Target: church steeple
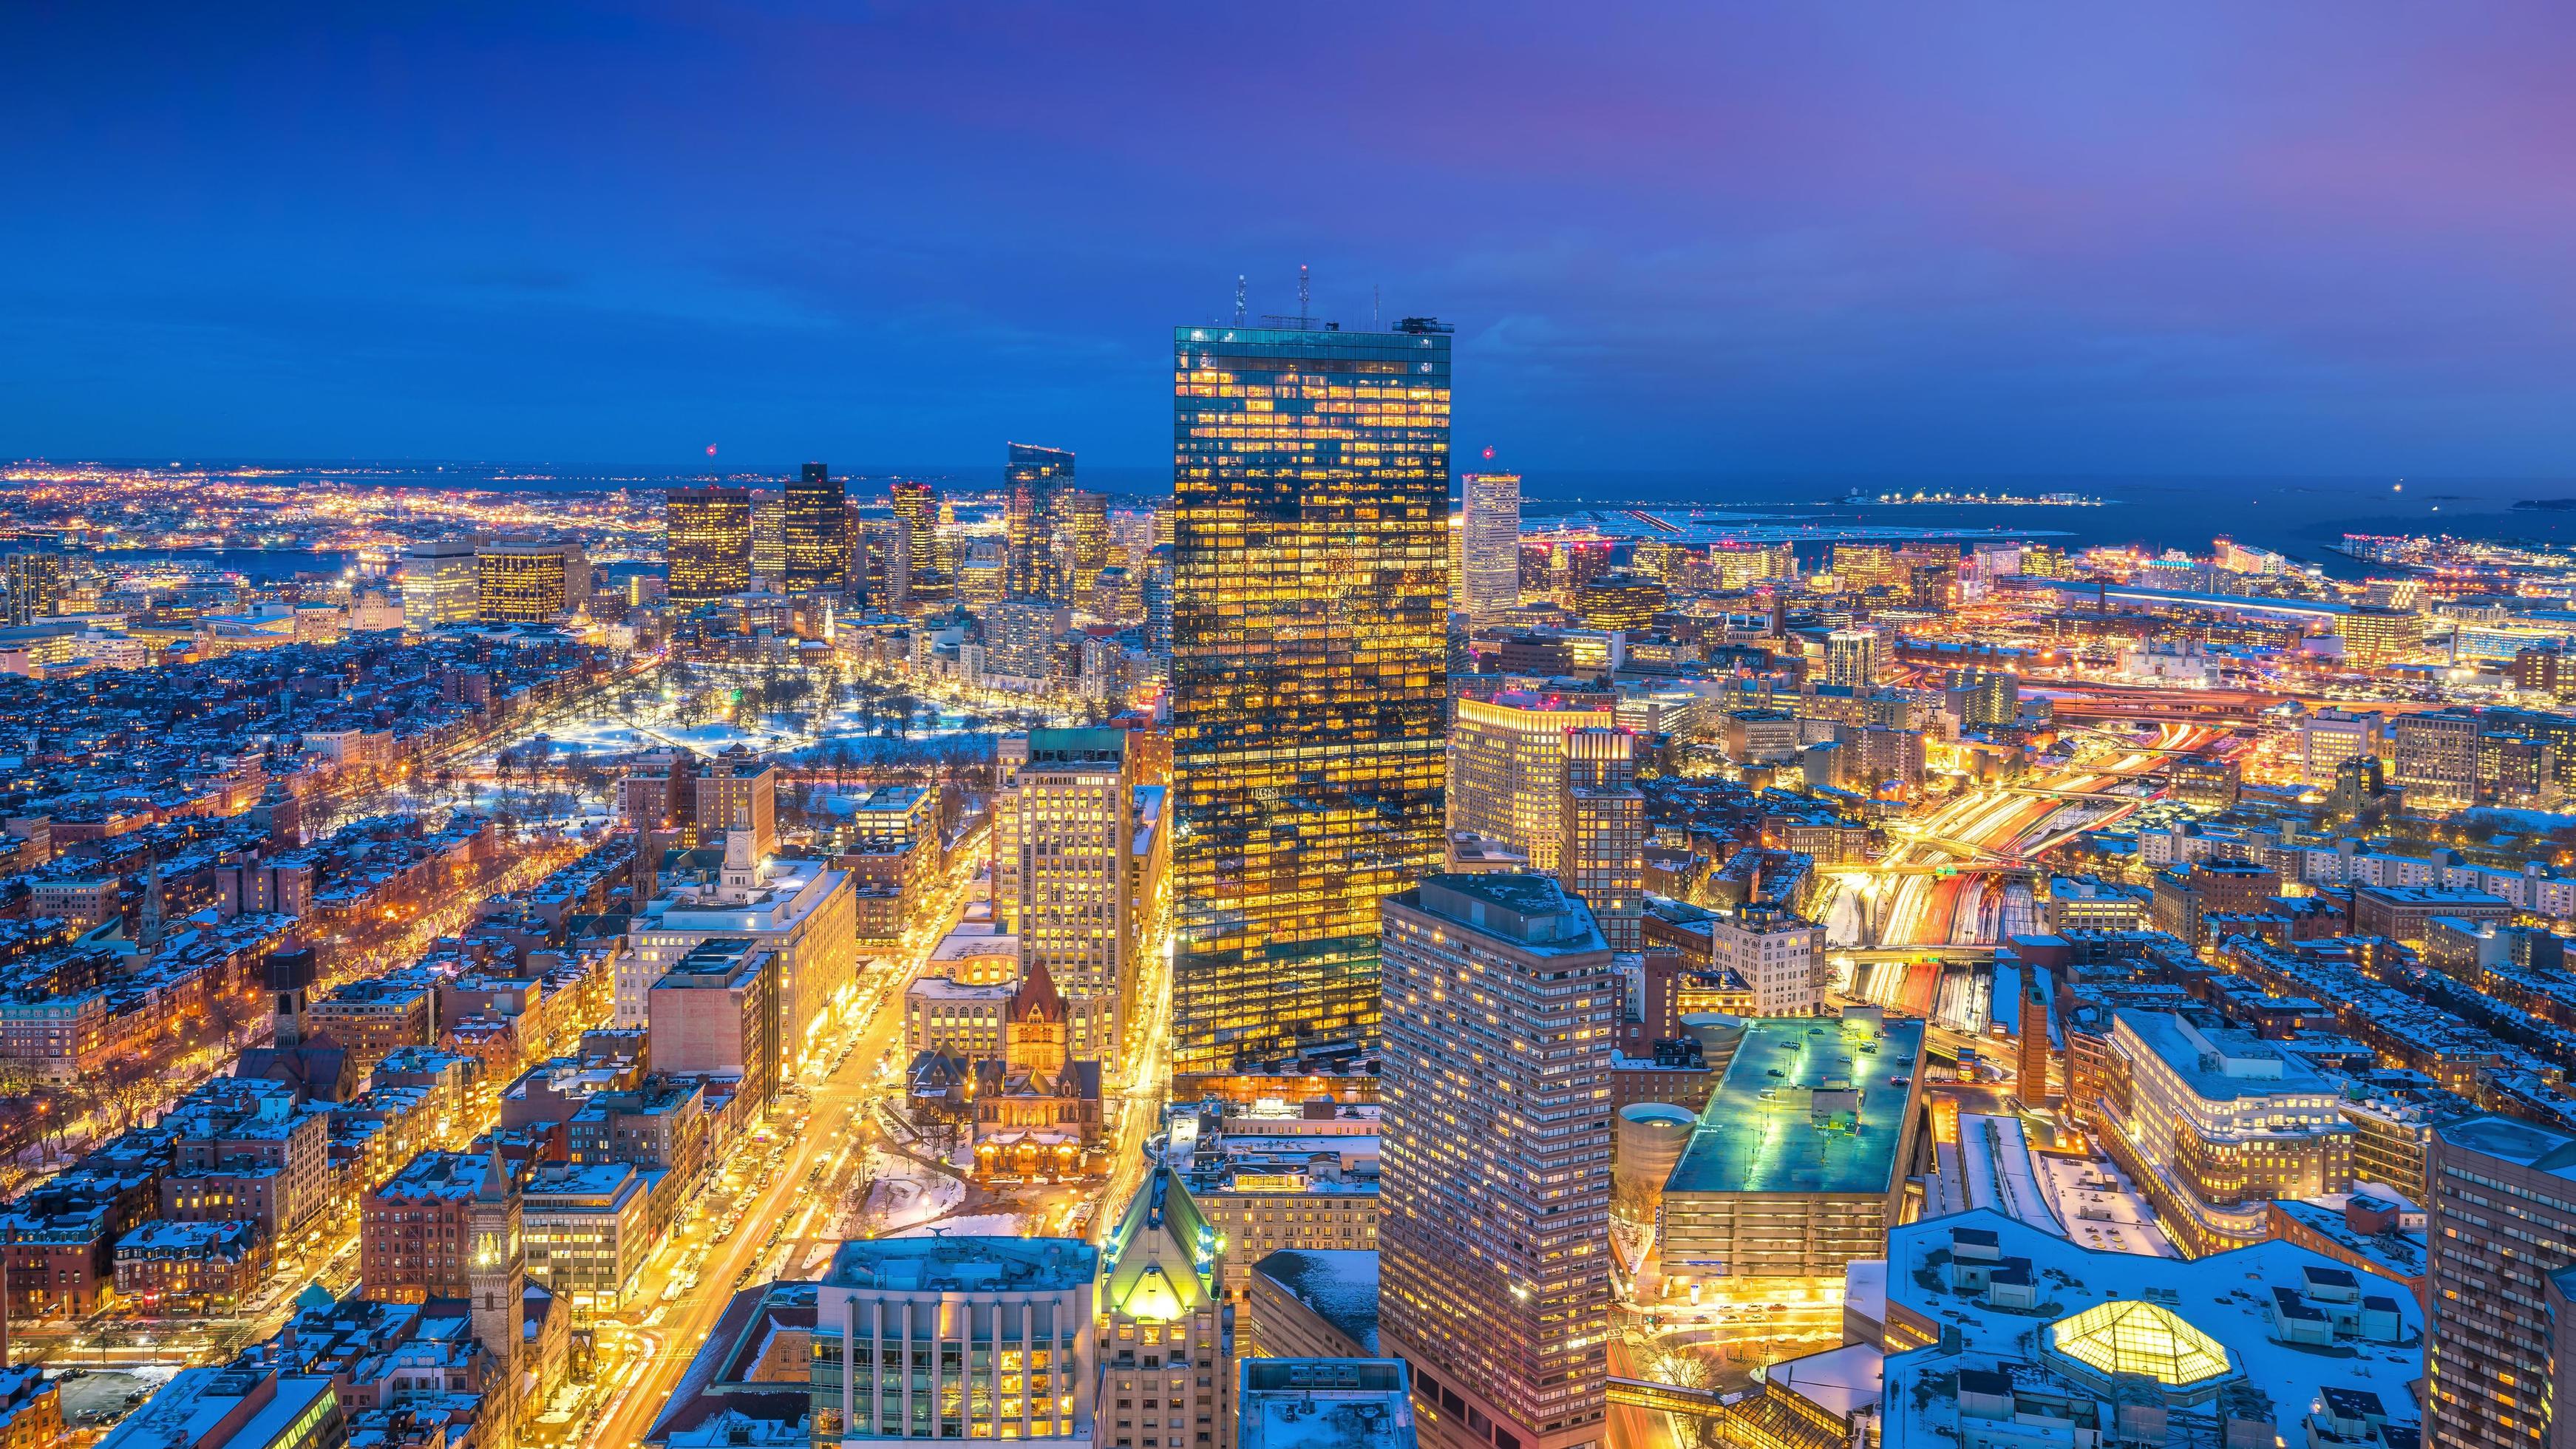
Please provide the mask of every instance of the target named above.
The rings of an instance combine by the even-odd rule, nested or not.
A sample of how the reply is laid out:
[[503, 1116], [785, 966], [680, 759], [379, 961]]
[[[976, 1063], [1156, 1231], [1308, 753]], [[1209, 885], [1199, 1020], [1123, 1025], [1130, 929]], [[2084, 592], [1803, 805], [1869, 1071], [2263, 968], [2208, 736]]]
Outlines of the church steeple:
[[142, 953], [148, 956], [156, 950], [162, 942], [164, 929], [164, 902], [162, 877], [156, 851], [148, 851], [144, 892], [138, 915], [136, 942]]

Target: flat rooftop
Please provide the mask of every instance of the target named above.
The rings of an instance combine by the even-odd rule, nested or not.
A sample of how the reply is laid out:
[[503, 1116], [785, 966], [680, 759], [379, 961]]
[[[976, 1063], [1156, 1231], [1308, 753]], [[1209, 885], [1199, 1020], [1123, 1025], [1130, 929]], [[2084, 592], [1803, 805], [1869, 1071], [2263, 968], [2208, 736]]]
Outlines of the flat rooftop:
[[892, 1238], [844, 1242], [836, 1252], [823, 1282], [828, 1286], [902, 1293], [1001, 1291], [1068, 1291], [1091, 1283], [1098, 1267], [1098, 1249], [1078, 1239], [985, 1236]]
[[[1667, 1192], [1884, 1195], [1899, 1169], [1898, 1150], [1914, 1094], [1925, 1030], [1921, 1021], [1870, 1022], [1816, 1017], [1752, 1018], [1721, 1085], [1702, 1112], [1689, 1144], [1667, 1183]], [[1856, 1095], [1856, 1104], [1843, 1106], [1845, 1090]]]

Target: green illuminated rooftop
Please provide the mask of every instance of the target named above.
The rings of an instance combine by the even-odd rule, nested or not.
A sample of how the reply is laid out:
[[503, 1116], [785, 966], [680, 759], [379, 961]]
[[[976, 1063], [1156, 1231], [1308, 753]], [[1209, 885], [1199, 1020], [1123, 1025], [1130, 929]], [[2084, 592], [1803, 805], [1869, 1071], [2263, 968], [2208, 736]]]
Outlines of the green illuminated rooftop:
[[1754, 1018], [1667, 1184], [1666, 1193], [1796, 1193], [1878, 1195], [1892, 1190], [1924, 1035], [1921, 1021], [1844, 1021], [1829, 1017]]

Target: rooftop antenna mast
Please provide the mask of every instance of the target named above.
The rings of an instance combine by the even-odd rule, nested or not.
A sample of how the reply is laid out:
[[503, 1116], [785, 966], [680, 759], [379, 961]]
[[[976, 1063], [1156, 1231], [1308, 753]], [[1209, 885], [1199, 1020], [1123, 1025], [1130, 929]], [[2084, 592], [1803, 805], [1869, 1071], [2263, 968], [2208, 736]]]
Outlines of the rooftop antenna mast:
[[1234, 313], [1234, 324], [1239, 327], [1245, 325], [1247, 319], [1246, 280], [1244, 274], [1238, 274]]
[[1382, 330], [1381, 301], [1381, 288], [1373, 283], [1372, 292], [1372, 331]]
[[1300, 263], [1299, 284], [1298, 283], [1299, 322], [1300, 330], [1305, 330], [1309, 324], [1310, 300], [1310, 283], [1308, 265]]

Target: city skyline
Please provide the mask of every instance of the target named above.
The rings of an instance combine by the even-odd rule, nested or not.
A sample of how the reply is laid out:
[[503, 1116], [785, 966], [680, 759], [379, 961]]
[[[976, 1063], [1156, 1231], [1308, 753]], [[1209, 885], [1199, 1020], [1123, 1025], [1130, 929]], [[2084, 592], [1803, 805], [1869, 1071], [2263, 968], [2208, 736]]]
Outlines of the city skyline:
[[[416, 19], [291, 10], [222, 20], [170, 6], [123, 32], [87, 11], [17, 13], [11, 49], [54, 60], [10, 97], [15, 192], [43, 199], [0, 244], [1, 303], [24, 322], [0, 346], [0, 452], [49, 456], [498, 457], [682, 464], [700, 455], [974, 461], [1002, 438], [1042, 436], [1102, 468], [1150, 465], [1158, 452], [1150, 397], [1163, 319], [1230, 320], [1240, 275], [1254, 315], [1298, 312], [1298, 268], [1311, 267], [1314, 313], [1352, 324], [1423, 311], [1458, 323], [1462, 440], [1498, 443], [1510, 467], [1735, 473], [2563, 475], [2571, 335], [2553, 257], [2574, 225], [2548, 184], [2565, 105], [2543, 67], [2570, 42], [2564, 14], [2537, 5], [2360, 22], [2325, 5], [2001, 23], [1953, 17], [1607, 13], [1579, 35], [1532, 11], [1462, 34], [1422, 14], [1368, 15], [1365, 52], [1309, 70], [1295, 99], [1348, 119], [1327, 133], [1250, 127], [1251, 169], [1208, 164], [1214, 135], [1173, 134], [1157, 96], [1169, 74], [1238, 74], [1255, 106], [1289, 101], [1274, 34], [1254, 17], [1143, 9], [1092, 24], [1046, 13], [839, 18], [797, 10], [716, 18], [571, 9]], [[1285, 170], [1325, 173], [1445, 223], [1437, 240], [1249, 182]], [[1319, 45], [1352, 15], [1326, 10], [1293, 31]], [[113, 109], [82, 86], [110, 70], [125, 79]]]

